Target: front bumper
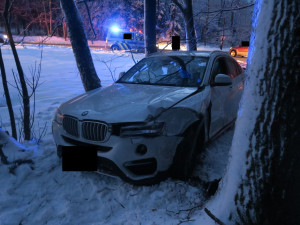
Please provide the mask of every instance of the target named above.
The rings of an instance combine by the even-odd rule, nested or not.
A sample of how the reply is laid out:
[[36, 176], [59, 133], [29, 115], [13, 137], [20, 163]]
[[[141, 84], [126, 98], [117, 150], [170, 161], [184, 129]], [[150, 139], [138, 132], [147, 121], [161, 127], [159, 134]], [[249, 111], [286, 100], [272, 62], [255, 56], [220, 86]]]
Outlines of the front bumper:
[[[98, 162], [99, 164], [98, 168], [99, 172], [109, 175], [117, 175], [127, 180], [136, 181], [147, 180], [156, 177], [163, 172], [167, 171], [172, 163], [176, 148], [183, 137], [176, 136], [166, 137], [168, 136], [146, 137], [141, 136], [137, 137], [123, 137], [112, 135], [106, 140], [103, 142], [99, 142], [87, 140], [81, 137], [75, 137], [67, 133], [59, 123], [53, 121], [52, 125], [52, 129], [54, 140], [59, 149], [63, 148], [63, 146], [86, 146], [88, 145], [97, 147]], [[140, 154], [137, 150], [141, 145], [146, 146], [147, 150], [145, 154]]]

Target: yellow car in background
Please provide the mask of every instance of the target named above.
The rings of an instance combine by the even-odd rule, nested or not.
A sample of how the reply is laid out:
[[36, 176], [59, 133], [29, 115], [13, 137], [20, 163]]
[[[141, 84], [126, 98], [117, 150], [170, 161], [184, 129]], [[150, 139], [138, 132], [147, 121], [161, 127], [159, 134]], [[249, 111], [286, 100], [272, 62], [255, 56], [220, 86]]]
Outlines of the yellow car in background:
[[236, 57], [237, 55], [245, 57], [249, 56], [248, 55], [249, 45], [249, 41], [242, 41], [240, 46], [232, 47], [229, 49], [229, 53], [232, 57]]

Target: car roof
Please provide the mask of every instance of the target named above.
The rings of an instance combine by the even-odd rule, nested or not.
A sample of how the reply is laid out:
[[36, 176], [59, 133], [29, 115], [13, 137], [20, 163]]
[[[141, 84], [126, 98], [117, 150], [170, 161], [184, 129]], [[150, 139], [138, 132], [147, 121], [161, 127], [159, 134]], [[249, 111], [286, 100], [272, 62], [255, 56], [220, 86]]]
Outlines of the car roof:
[[196, 56], [205, 57], [209, 57], [215, 54], [228, 54], [227, 52], [219, 51], [220, 50], [217, 50], [213, 51], [166, 51], [153, 53], [148, 56], [149, 57], [166, 56]]

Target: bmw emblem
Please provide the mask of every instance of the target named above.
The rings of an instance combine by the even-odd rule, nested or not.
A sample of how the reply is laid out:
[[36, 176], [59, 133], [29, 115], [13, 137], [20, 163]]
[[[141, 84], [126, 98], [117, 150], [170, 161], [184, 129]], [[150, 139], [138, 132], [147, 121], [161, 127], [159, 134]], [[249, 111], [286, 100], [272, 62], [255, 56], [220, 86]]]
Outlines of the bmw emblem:
[[85, 112], [81, 112], [83, 113], [80, 115], [85, 116], [88, 114], [88, 111], [83, 111]]

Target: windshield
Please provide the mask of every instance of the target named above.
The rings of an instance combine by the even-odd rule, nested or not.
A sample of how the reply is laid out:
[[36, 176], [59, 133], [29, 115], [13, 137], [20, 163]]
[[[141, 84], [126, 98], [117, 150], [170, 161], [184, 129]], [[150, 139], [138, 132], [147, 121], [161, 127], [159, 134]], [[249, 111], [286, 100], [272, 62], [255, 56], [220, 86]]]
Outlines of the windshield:
[[207, 57], [187, 56], [159, 56], [153, 57], [145, 58], [135, 65], [118, 80], [118, 83], [150, 84], [153, 85], [180, 86], [185, 87], [198, 87], [202, 81], [205, 71], [208, 59]]

